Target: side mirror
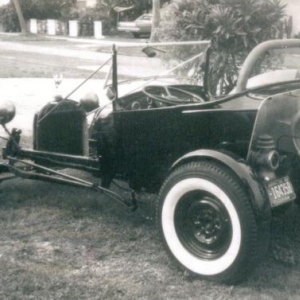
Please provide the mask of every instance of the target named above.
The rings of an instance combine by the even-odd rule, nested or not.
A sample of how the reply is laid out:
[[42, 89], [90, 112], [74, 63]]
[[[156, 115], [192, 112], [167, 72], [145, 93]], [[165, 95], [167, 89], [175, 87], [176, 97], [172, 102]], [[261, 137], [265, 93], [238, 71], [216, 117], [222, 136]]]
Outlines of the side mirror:
[[158, 50], [158, 52], [161, 52], [166, 53], [166, 51], [161, 50], [150, 46], [146, 46], [146, 47], [142, 49], [142, 52], [146, 54], [149, 58], [152, 58], [156, 56]]
[[156, 52], [154, 48], [152, 47], [146, 46], [148, 47], [143, 48], [142, 51], [144, 53], [149, 57], [151, 58], [156, 56], [157, 53]]
[[109, 100], [113, 101], [116, 97], [116, 94], [113, 88], [112, 87], [108, 87], [106, 91], [106, 96], [107, 96]]

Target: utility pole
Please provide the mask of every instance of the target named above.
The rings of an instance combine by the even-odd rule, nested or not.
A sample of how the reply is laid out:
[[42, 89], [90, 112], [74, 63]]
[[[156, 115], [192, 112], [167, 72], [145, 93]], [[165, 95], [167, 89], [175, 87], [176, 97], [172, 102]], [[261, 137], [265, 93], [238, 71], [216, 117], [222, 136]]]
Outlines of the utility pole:
[[16, 10], [16, 12], [18, 16], [19, 23], [21, 28], [21, 32], [24, 34], [28, 33], [27, 32], [27, 28], [23, 15], [21, 7], [19, 3], [19, 0], [13, 0], [14, 5]]

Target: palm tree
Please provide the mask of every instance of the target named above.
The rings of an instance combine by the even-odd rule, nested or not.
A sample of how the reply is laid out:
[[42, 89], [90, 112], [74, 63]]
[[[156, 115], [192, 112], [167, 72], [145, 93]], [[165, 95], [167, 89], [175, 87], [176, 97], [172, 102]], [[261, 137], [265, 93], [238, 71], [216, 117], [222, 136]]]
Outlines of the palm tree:
[[157, 34], [157, 30], [159, 26], [160, 20], [160, 0], [152, 0], [153, 19], [152, 22], [152, 29], [151, 34], [150, 41], [153, 42], [158, 40]]
[[25, 34], [27, 33], [27, 27], [24, 19], [23, 14], [21, 7], [19, 3], [19, 0], [13, 0], [14, 5], [17, 13], [21, 29], [21, 32]]

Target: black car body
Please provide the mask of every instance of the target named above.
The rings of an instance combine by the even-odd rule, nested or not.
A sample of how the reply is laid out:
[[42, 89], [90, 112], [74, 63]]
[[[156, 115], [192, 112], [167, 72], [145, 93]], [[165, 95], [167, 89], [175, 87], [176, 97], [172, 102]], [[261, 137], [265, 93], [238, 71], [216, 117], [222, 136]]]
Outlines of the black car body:
[[[222, 97], [211, 97], [204, 86], [186, 84], [150, 85], [121, 97], [118, 93], [116, 50], [113, 54], [113, 81], [110, 91], [111, 103], [106, 107], [99, 107], [90, 98], [80, 103], [67, 99], [58, 99], [48, 104], [35, 115], [33, 150], [23, 149], [19, 146], [20, 131], [15, 129], [11, 133], [4, 125], [14, 117], [14, 107], [5, 103], [0, 110], [0, 121], [10, 137], [2, 155], [5, 160], [0, 167], [2, 173], [13, 173], [22, 177], [83, 187], [103, 192], [128, 207], [137, 208], [135, 193], [142, 191], [157, 194], [156, 213], [158, 228], [167, 251], [177, 264], [190, 272], [203, 277], [229, 283], [239, 281], [247, 275], [263, 252], [267, 249], [269, 229], [272, 211], [294, 202], [298, 194], [300, 139], [300, 82], [297, 71], [290, 79], [284, 68], [271, 73], [264, 85], [259, 84], [262, 77], [252, 77], [252, 87], [246, 87], [257, 62], [267, 53], [281, 49], [300, 48], [300, 40], [280, 40], [265, 42], [254, 49], [242, 66], [235, 90], [229, 95]], [[59, 166], [86, 170], [101, 178], [101, 185], [97, 186], [89, 182], [63, 174], [53, 168]], [[117, 178], [128, 183], [133, 195], [131, 203], [109, 190], [110, 183]], [[277, 71], [283, 79], [272, 83]], [[88, 125], [87, 116], [93, 114], [92, 123]], [[254, 84], [255, 78], [260, 80]]]

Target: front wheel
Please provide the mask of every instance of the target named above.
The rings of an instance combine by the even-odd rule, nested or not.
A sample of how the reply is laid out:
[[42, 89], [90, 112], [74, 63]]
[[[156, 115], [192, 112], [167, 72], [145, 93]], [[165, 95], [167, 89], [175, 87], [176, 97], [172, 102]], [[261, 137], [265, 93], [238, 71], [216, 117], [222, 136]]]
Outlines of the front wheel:
[[192, 162], [179, 167], [169, 176], [161, 189], [156, 208], [156, 216], [160, 233], [167, 251], [179, 266], [196, 275], [226, 283], [235, 283], [243, 278], [253, 266], [259, 253], [257, 227], [254, 213], [249, 199], [241, 183], [232, 171], [221, 165], [211, 162]]

